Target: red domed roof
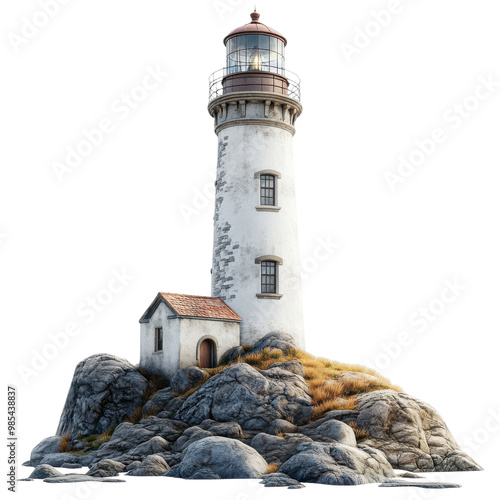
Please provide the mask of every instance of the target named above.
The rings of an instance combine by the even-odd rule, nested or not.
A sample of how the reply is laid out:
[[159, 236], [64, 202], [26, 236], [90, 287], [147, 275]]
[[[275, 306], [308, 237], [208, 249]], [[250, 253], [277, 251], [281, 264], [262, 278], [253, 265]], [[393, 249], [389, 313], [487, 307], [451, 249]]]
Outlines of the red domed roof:
[[286, 47], [287, 41], [285, 37], [275, 30], [259, 22], [260, 14], [254, 11], [251, 15], [252, 21], [249, 23], [232, 31], [229, 35], [225, 36], [224, 43], [225, 45], [229, 39], [235, 36], [245, 34], [260, 34], [272, 36], [276, 37], [282, 40]]

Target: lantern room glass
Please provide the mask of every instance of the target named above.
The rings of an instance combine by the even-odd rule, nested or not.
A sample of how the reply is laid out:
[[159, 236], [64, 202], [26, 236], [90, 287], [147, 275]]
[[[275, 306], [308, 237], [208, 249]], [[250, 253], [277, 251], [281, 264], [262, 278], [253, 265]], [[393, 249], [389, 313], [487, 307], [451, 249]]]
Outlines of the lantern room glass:
[[226, 70], [228, 75], [240, 72], [251, 71], [265, 71], [284, 75], [285, 68], [284, 47], [284, 42], [278, 38], [272, 36], [256, 34], [250, 34], [236, 36], [229, 39], [226, 44], [227, 58]]

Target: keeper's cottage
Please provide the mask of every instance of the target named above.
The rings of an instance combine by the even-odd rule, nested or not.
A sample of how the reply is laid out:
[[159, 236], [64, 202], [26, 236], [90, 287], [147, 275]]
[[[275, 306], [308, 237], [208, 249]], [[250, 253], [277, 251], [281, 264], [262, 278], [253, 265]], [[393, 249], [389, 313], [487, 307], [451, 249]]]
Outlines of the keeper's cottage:
[[215, 132], [218, 138], [218, 154], [215, 203], [212, 280], [212, 297], [205, 297], [166, 293], [159, 293], [140, 320], [141, 328], [141, 353], [140, 366], [151, 372], [169, 376], [186, 366], [214, 367], [226, 350], [239, 345], [252, 344], [269, 332], [277, 331], [291, 334], [299, 347], [304, 348], [303, 319], [292, 144], [295, 131], [295, 123], [301, 112], [299, 78], [285, 69], [285, 37], [259, 21], [260, 15], [253, 11], [250, 22], [225, 36], [226, 66], [210, 77], [208, 110], [214, 121]]

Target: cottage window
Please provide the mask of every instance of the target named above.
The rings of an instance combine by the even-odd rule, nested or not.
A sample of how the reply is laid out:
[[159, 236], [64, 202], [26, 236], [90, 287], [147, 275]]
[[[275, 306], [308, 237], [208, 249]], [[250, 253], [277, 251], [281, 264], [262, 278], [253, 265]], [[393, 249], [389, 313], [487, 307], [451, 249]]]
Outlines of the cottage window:
[[160, 328], [155, 328], [155, 352], [159, 352], [163, 350], [163, 330], [160, 326]]

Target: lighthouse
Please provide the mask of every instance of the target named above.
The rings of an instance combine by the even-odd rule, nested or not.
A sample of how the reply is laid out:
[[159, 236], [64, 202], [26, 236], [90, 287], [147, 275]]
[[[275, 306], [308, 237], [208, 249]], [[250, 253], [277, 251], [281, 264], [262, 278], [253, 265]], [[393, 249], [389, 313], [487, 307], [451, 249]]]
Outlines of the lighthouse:
[[180, 369], [195, 365], [202, 368], [214, 368], [234, 347], [254, 344], [268, 333], [275, 332], [287, 333], [293, 336], [297, 347], [304, 348], [304, 339], [300, 264], [297, 226], [292, 145], [296, 121], [302, 112], [299, 78], [285, 68], [285, 48], [287, 41], [284, 36], [260, 22], [258, 12], [253, 12], [249, 23], [231, 32], [224, 40], [226, 51], [226, 66], [210, 77], [208, 110], [213, 119], [218, 142], [211, 297], [165, 292], [159, 292], [140, 319], [140, 368], [169, 378]]
[[250, 23], [234, 30], [225, 37], [226, 57], [225, 67], [210, 76], [208, 110], [213, 119], [218, 142], [212, 274], [212, 296], [220, 299], [241, 317], [241, 344], [252, 344], [269, 332], [286, 332], [293, 336], [298, 347], [304, 348], [304, 332], [293, 156], [293, 141], [296, 121], [302, 111], [300, 100], [300, 84], [297, 76], [285, 69], [285, 56], [286, 38], [275, 30], [260, 22], [260, 15], [253, 11]]

